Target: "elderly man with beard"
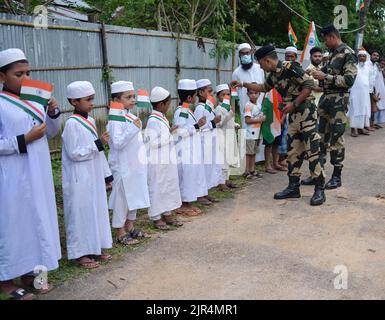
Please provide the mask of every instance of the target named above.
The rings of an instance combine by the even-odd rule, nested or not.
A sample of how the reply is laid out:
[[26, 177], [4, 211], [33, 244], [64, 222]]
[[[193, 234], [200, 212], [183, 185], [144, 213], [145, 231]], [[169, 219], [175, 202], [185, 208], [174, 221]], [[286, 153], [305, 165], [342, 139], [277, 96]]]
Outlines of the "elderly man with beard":
[[[243, 43], [239, 45], [238, 49], [240, 64], [235, 70], [232, 75], [232, 80], [241, 81], [239, 82], [256, 83], [260, 84], [264, 83], [265, 78], [264, 73], [259, 64], [254, 62], [251, 47], [249, 43]], [[238, 92], [240, 107], [242, 123], [242, 128], [246, 128], [244, 113], [245, 106], [249, 99], [247, 93], [247, 88], [238, 88]]]

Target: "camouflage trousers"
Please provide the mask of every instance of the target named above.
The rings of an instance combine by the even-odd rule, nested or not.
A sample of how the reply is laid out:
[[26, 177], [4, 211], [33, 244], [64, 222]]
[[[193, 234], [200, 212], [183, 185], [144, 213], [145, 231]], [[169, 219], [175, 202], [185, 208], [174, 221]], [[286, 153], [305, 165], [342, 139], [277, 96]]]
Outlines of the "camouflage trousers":
[[330, 162], [335, 168], [342, 169], [343, 165], [342, 163], [345, 157], [344, 134], [346, 125], [348, 120], [346, 114], [349, 97], [348, 93], [344, 94], [335, 93], [333, 94], [325, 94], [321, 97], [318, 108], [319, 120], [319, 132], [321, 137], [320, 148], [322, 165], [324, 165], [326, 161], [327, 151], [327, 145], [330, 144]]
[[301, 172], [300, 170], [304, 159], [309, 160], [309, 169], [312, 177], [315, 178], [322, 176], [323, 179], [325, 177], [323, 167], [320, 158], [320, 136], [317, 131], [317, 113], [315, 105], [310, 102], [305, 102], [305, 108], [301, 111], [294, 112], [289, 114], [288, 141], [288, 156], [287, 160], [288, 164], [288, 176], [300, 176]]

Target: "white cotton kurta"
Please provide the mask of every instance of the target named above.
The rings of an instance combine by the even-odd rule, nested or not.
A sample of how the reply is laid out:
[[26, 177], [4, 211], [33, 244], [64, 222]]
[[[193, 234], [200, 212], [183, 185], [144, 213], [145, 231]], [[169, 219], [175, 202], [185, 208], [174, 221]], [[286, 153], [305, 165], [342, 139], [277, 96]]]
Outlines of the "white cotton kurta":
[[218, 186], [222, 181], [222, 165], [218, 161], [217, 156], [219, 152], [218, 146], [216, 141], [217, 139], [216, 131], [217, 133], [216, 125], [213, 126], [212, 122], [215, 118], [215, 114], [213, 110], [211, 111], [207, 110], [204, 103], [200, 103], [196, 106], [194, 114], [198, 122], [204, 115], [207, 121], [205, 125], [201, 128], [202, 150], [203, 161], [204, 163], [206, 175], [206, 181], [208, 189]]
[[152, 218], [180, 207], [182, 203], [179, 186], [179, 182], [177, 160], [173, 137], [170, 133], [170, 129], [168, 121], [162, 113], [154, 110], [148, 120], [145, 132], [145, 137], [148, 155], [148, 185], [151, 205], [148, 211], [148, 215]]
[[[254, 63], [252, 67], [248, 70], [244, 70], [241, 64], [236, 68], [232, 75], [232, 80], [235, 80], [250, 83], [254, 82], [259, 84], [263, 84], [265, 79], [264, 71], [259, 64]], [[242, 128], [246, 127], [244, 116], [244, 110], [246, 105], [250, 98], [247, 95], [247, 88], [238, 88], [239, 103], [240, 107], [242, 123]]]
[[367, 64], [357, 64], [357, 70], [358, 70], [356, 79], [350, 91], [349, 102], [349, 109], [347, 114], [349, 118], [350, 126], [352, 128], [362, 129], [369, 126], [370, 115], [371, 113], [371, 103], [369, 91], [369, 68]]
[[380, 69], [376, 76], [375, 87], [376, 91], [379, 95], [380, 99], [377, 103], [378, 110], [379, 110], [375, 115], [375, 122], [376, 124], [380, 124], [385, 123], [385, 79], [382, 71]]
[[[112, 248], [112, 239], [110, 225], [105, 184], [106, 168], [106, 159], [103, 151], [99, 151], [95, 143], [95, 137], [84, 126], [74, 119], [70, 119], [66, 122], [62, 136], [63, 143], [62, 148], [62, 173], [63, 195], [65, 225], [66, 229], [68, 259], [76, 259], [86, 255], [100, 255], [103, 249]], [[86, 119], [95, 124], [94, 118], [89, 117]]]
[[208, 190], [206, 181], [205, 166], [204, 168], [201, 146], [201, 137], [200, 130], [197, 130], [194, 126], [197, 122], [195, 117], [191, 110], [188, 111], [188, 118], [181, 116], [182, 107], [178, 107], [174, 113], [173, 124], [179, 127], [173, 134], [176, 148], [178, 163], [178, 172], [181, 197], [183, 202], [191, 202], [196, 201], [198, 197], [206, 196], [208, 194]]
[[217, 133], [217, 140], [219, 145], [220, 161], [223, 166], [223, 179], [228, 181], [230, 174], [230, 167], [236, 168], [240, 166], [239, 154], [239, 150], [236, 136], [235, 127], [234, 114], [232, 110], [228, 111], [227, 109], [223, 107], [219, 104], [214, 111], [216, 115], [221, 115], [221, 121], [217, 125], [218, 130]]
[[[27, 153], [20, 153], [16, 136], [25, 134], [38, 124], [31, 116], [11, 103], [0, 98], [0, 247], [0, 281], [10, 280], [30, 272], [37, 266], [41, 265], [46, 267], [48, 271], [58, 268], [58, 261], [61, 257], [60, 243], [55, 196], [47, 135], [27, 145]], [[58, 132], [60, 120], [47, 117], [46, 122], [48, 139]], [[43, 113], [43, 107], [36, 103], [31, 103]]]
[[[109, 162], [114, 177], [113, 186], [109, 201], [109, 208], [113, 210], [114, 214], [122, 215], [126, 214], [130, 211], [149, 207], [150, 205], [147, 181], [147, 158], [146, 151], [141, 130], [132, 122], [127, 121], [125, 122], [110, 120], [107, 125], [107, 130], [110, 134], [109, 147], [110, 145]], [[125, 110], [125, 113], [129, 115], [132, 120], [138, 118]], [[124, 227], [114, 225], [112, 227]]]

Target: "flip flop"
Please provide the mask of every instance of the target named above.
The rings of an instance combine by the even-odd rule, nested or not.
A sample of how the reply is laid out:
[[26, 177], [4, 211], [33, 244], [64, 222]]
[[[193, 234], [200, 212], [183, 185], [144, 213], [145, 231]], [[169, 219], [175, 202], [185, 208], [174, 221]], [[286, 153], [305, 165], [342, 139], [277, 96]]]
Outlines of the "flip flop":
[[159, 224], [159, 225], [154, 223], [154, 227], [157, 229], [165, 231], [165, 230], [169, 230], [171, 228], [166, 224]]
[[92, 259], [89, 260], [91, 261], [81, 262], [78, 260], [81, 258], [73, 260], [74, 263], [83, 268], [88, 269], [94, 269], [99, 267], [101, 265], [96, 261], [95, 261]]
[[192, 209], [182, 209], [180, 208], [175, 210], [176, 213], [179, 214], [187, 216], [197, 216], [200, 214]]
[[167, 221], [166, 219], [165, 221], [167, 225], [169, 225], [178, 227], [183, 226], [183, 223], [182, 222], [175, 219], [174, 219]]
[[4, 294], [9, 296], [11, 300], [35, 300], [36, 298], [37, 297], [33, 294], [26, 291], [22, 288], [18, 288], [13, 291], [9, 293], [6, 293]]
[[116, 243], [121, 244], [126, 246], [127, 245], [134, 245], [139, 243], [140, 242], [136, 239], [133, 239], [129, 233], [127, 233], [121, 236], [116, 238]]
[[129, 231], [130, 236], [134, 239], [141, 238], [151, 238], [151, 236], [149, 234], [145, 233], [140, 230], [136, 229], [132, 229], [134, 230]]
[[42, 295], [48, 293], [54, 289], [54, 287], [51, 283], [47, 283], [47, 288], [44, 288], [38, 289], [34, 287], [34, 281], [35, 277], [31, 276], [27, 276], [31, 278], [31, 283], [27, 283], [21, 279], [22, 288], [32, 292], [34, 294]]
[[100, 261], [105, 262], [103, 261], [108, 261], [112, 260], [112, 255], [108, 254], [103, 254], [99, 255], [90, 255], [89, 257], [94, 260], [96, 261]]
[[265, 172], [272, 174], [277, 174], [277, 170], [276, 172], [274, 169], [268, 168], [270, 169], [265, 169]]

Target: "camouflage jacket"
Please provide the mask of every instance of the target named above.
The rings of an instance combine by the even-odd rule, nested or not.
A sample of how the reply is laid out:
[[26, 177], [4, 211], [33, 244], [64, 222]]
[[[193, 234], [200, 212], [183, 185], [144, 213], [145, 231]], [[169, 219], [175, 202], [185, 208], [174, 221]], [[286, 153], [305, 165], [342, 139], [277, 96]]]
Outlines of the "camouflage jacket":
[[339, 47], [329, 54], [328, 62], [327, 65], [322, 68], [322, 71], [327, 74], [326, 78], [324, 81], [324, 93], [337, 93], [348, 92], [348, 89], [352, 87], [354, 83], [355, 79], [357, 75], [357, 58], [353, 50], [344, 43], [342, 43]]
[[[282, 97], [285, 102], [293, 102], [299, 95], [304, 88], [313, 89], [314, 87], [314, 82], [313, 78], [306, 73], [302, 68], [298, 62], [279, 61], [276, 71], [270, 73], [265, 81], [264, 86], [265, 91], [269, 91], [274, 88], [275, 88]], [[306, 101], [310, 101], [314, 100], [314, 96], [311, 93], [306, 99]]]

